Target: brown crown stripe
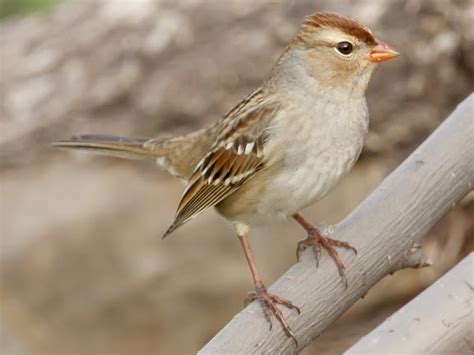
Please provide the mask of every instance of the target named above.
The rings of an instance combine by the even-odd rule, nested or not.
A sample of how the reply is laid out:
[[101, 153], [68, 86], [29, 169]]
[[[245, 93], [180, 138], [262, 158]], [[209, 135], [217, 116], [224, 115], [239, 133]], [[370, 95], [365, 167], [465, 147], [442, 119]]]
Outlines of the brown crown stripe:
[[305, 18], [304, 26], [317, 27], [332, 27], [337, 28], [346, 33], [357, 38], [362, 41], [370, 45], [376, 45], [376, 40], [370, 30], [356, 21], [350, 18], [346, 17], [333, 13], [318, 12]]

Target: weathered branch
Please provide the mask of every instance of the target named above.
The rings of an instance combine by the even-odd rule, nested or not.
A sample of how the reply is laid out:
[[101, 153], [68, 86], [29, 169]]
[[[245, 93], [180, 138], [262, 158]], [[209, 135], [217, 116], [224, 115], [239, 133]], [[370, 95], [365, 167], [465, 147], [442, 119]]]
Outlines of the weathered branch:
[[437, 353], [466, 354], [474, 351], [474, 309], [472, 303], [474, 292], [473, 276], [474, 264], [474, 253], [472, 253], [463, 260], [434, 284], [398, 311], [346, 352], [345, 355], [388, 353]]
[[311, 250], [305, 253], [301, 262], [294, 265], [276, 282], [269, 288], [271, 292], [290, 300], [301, 308], [301, 316], [283, 308], [284, 314], [295, 333], [299, 344], [298, 349], [283, 333], [280, 327], [274, 326], [271, 331], [258, 305], [254, 302], [237, 315], [201, 350], [200, 354], [215, 353], [297, 353], [332, 323], [384, 276], [399, 269], [426, 265], [427, 261], [421, 252], [419, 245], [425, 235], [442, 216], [465, 196], [474, 187], [474, 94], [471, 94], [420, 147], [383, 181], [379, 187], [345, 219], [335, 226], [334, 238], [349, 241], [360, 252], [356, 258], [351, 252], [340, 251], [347, 267], [348, 288], [344, 289], [333, 263], [325, 256], [317, 269]]

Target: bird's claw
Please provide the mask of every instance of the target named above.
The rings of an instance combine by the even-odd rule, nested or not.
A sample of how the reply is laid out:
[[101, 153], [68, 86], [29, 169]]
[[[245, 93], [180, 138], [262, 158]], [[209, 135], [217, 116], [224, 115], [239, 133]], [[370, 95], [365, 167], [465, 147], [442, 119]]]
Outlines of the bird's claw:
[[316, 261], [316, 265], [318, 268], [321, 255], [321, 248], [324, 248], [328, 253], [335, 263], [344, 286], [347, 290], [348, 284], [345, 272], [346, 268], [339, 255], [336, 249], [338, 247], [352, 250], [356, 256], [358, 251], [348, 243], [344, 241], [337, 240], [322, 236], [322, 235], [317, 228], [313, 228], [308, 231], [308, 237], [297, 244], [297, 249], [296, 253], [298, 262], [300, 260], [301, 254], [306, 248], [312, 246]]
[[268, 292], [263, 284], [259, 284], [261, 285], [256, 285], [256, 290], [249, 293], [245, 301], [246, 305], [254, 301], [254, 300], [258, 300], [262, 308], [264, 315], [266, 319], [269, 323], [269, 330], [272, 330], [273, 323], [272, 320], [273, 315], [280, 323], [285, 334], [292, 339], [296, 346], [298, 346], [298, 344], [294, 333], [286, 321], [281, 311], [277, 306], [278, 304], [287, 307], [287, 308], [296, 310], [299, 315], [301, 312], [299, 308], [289, 301], [281, 298]]

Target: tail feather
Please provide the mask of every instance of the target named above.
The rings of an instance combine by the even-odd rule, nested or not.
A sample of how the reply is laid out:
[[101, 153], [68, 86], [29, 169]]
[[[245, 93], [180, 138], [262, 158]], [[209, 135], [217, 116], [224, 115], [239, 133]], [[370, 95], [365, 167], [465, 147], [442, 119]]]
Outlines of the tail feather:
[[213, 132], [204, 129], [190, 133], [186, 135], [169, 138], [138, 138], [122, 137], [103, 135], [78, 135], [66, 140], [59, 141], [52, 143], [54, 147], [83, 150], [110, 156], [129, 159], [148, 159], [155, 160], [155, 162], [173, 175], [181, 179], [186, 180], [191, 176], [197, 165], [202, 158], [206, 153], [214, 140]]
[[55, 147], [73, 149], [79, 149], [91, 151], [102, 154], [121, 158], [134, 159], [145, 159], [150, 158], [155, 159], [159, 155], [151, 149], [145, 147], [145, 143], [149, 142], [150, 138], [142, 138], [122, 137], [102, 135], [81, 135], [75, 136], [68, 140], [57, 141], [52, 144]]
[[[74, 136], [67, 140], [63, 140], [52, 143], [52, 146], [61, 148], [72, 149], [77, 149], [117, 157], [131, 159], [153, 159], [159, 165], [175, 176], [186, 181], [191, 176], [199, 162], [211, 147], [217, 133], [205, 129], [190, 133], [186, 135], [169, 138], [141, 138], [123, 137], [103, 135], [82, 135]], [[173, 223], [162, 238], [164, 238], [185, 223], [187, 220], [177, 223]]]

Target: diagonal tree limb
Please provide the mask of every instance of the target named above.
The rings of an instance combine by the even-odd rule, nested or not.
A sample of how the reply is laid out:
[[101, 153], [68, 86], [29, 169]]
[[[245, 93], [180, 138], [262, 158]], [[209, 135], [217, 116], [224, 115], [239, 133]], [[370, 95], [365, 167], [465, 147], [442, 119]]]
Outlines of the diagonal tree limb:
[[427, 289], [391, 316], [375, 329], [344, 353], [345, 355], [395, 353], [415, 354], [468, 354], [474, 352], [474, 306], [472, 302], [474, 295], [474, 251], [461, 261], [446, 274]]
[[286, 318], [296, 335], [299, 344], [298, 349], [279, 327], [273, 327], [271, 333], [259, 306], [254, 302], [239, 313], [206, 345], [200, 350], [200, 354], [219, 353], [286, 353], [297, 353], [320, 334], [383, 277], [399, 269], [429, 265], [419, 246], [423, 238], [437, 221], [474, 188], [474, 94], [470, 94], [433, 134], [394, 171], [382, 182], [378, 188], [347, 217], [335, 227], [333, 238], [349, 241], [359, 252], [358, 257], [347, 251], [340, 251], [347, 267], [348, 288], [344, 289], [333, 263], [324, 255], [318, 269], [316, 269], [313, 255], [308, 250], [303, 256], [302, 261], [294, 265], [270, 287], [269, 291], [291, 301], [301, 308], [301, 315], [282, 309]]

